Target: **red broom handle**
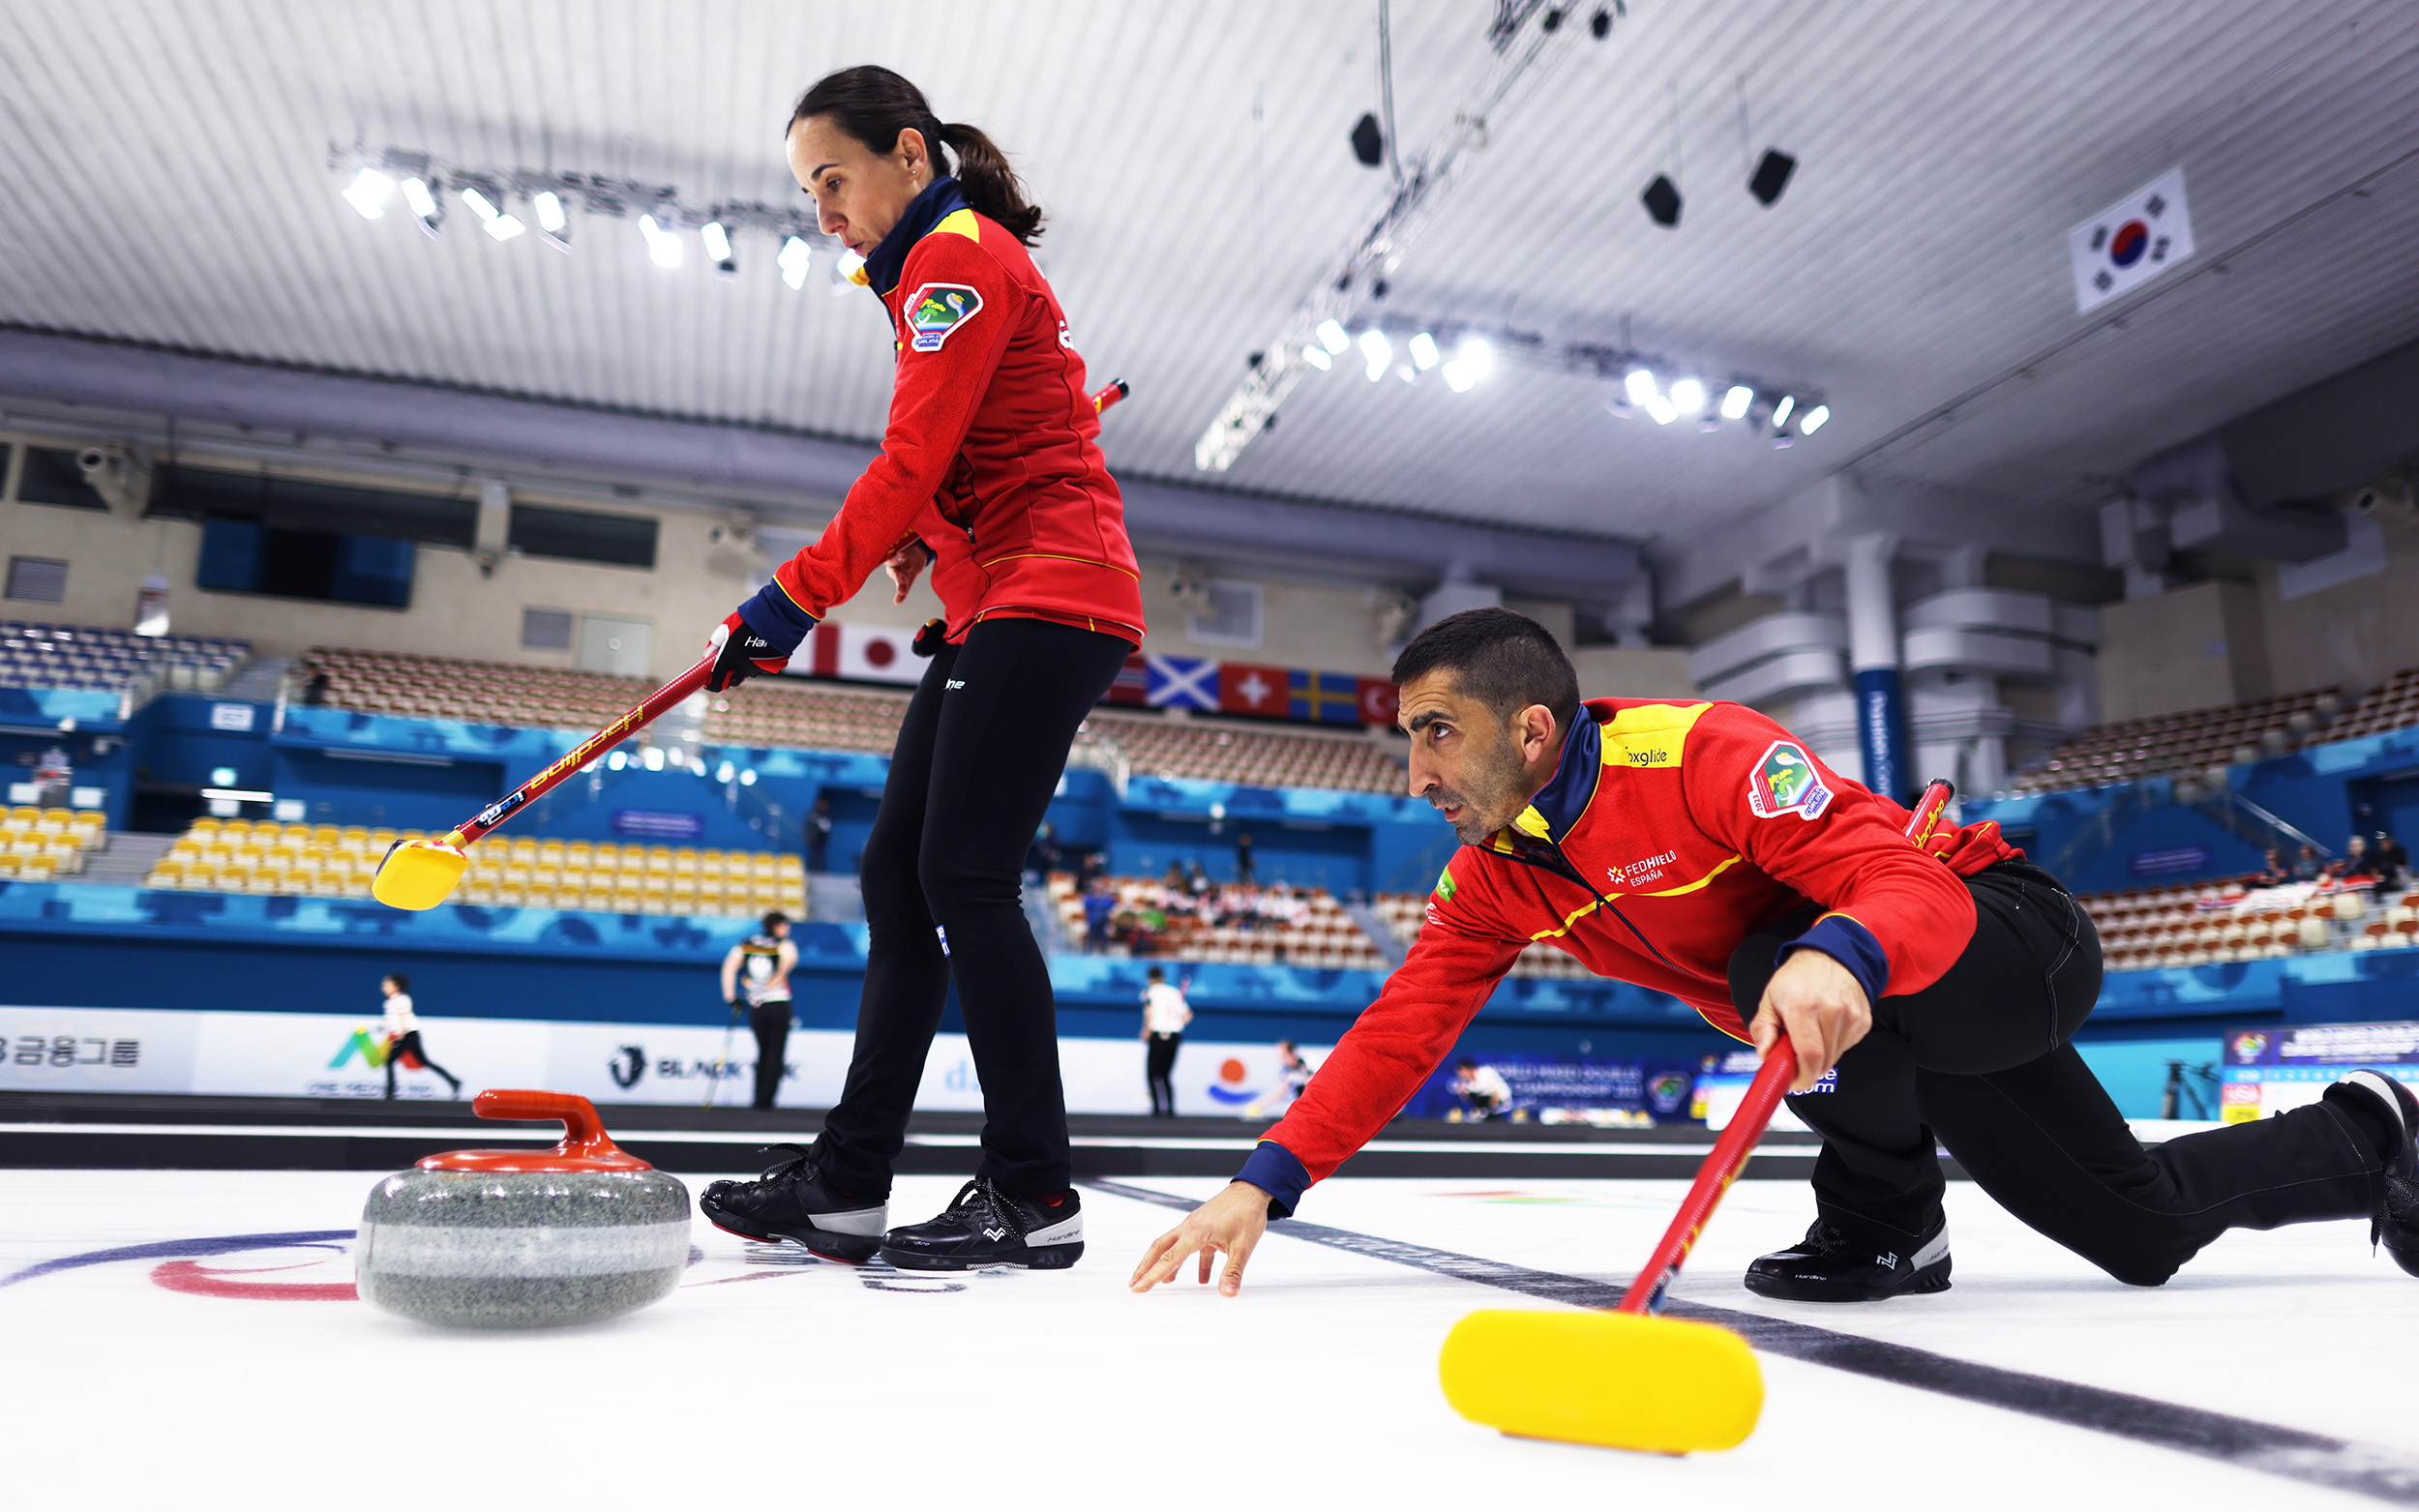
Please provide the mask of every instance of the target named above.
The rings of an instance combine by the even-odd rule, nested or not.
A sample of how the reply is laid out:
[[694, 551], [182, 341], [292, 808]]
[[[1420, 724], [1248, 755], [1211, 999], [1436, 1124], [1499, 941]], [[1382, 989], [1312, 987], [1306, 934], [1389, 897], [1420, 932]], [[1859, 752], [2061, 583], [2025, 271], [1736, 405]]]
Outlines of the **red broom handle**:
[[442, 837], [438, 844], [462, 847], [490, 833], [523, 806], [547, 792], [600, 755], [704, 687], [719, 653], [710, 649], [697, 664], [652, 693], [644, 700], [514, 790]]
[[[1626, 1292], [1616, 1311], [1644, 1315], [1659, 1309], [1665, 1293], [1728, 1188], [1742, 1171], [1796, 1074], [1796, 1055], [1785, 1033], [1767, 1054], [1733, 1118], [1724, 1128], [1645, 1268]], [[1928, 784], [1905, 830], [1909, 841], [1920, 845], [1930, 837], [1955, 787], [1943, 779]]]

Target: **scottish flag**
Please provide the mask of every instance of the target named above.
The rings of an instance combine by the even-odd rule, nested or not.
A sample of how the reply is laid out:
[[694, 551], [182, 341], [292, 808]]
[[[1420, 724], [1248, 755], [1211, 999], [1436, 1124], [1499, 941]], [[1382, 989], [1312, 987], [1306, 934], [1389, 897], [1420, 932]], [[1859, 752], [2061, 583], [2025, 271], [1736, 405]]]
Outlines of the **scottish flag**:
[[1156, 707], [1174, 707], [1216, 712], [1220, 705], [1218, 683], [1219, 663], [1213, 660], [1154, 655], [1148, 656], [1148, 704]]

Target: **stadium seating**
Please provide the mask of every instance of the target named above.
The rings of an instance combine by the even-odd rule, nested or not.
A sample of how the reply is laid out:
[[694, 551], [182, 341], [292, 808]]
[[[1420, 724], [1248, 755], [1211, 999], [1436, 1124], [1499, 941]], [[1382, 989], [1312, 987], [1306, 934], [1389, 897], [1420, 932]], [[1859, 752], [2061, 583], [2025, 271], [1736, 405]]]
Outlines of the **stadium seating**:
[[[477, 905], [739, 918], [777, 908], [798, 918], [806, 915], [805, 878], [801, 859], [795, 854], [515, 837], [492, 840], [470, 847], [471, 864], [452, 901]], [[175, 842], [145, 880], [154, 888], [367, 899], [378, 861], [395, 841], [425, 838], [422, 831], [203, 818]]]
[[[1580, 961], [1558, 948], [1540, 941], [1525, 947], [1508, 973], [1514, 977], [1559, 980], [1588, 980], [1595, 976]], [[1408, 948], [1420, 930], [1428, 899], [1427, 895], [1383, 894], [1374, 899], [1372, 906], [1401, 943]]]
[[2419, 667], [2400, 670], [2326, 729], [2322, 738], [2328, 740], [2353, 739], [2396, 728], [2419, 726]]
[[[1260, 893], [1254, 927], [1227, 925], [1164, 906], [1169, 897], [1163, 884], [1140, 878], [1115, 878], [1119, 912], [1165, 918], [1164, 926], [1151, 931], [1150, 956], [1198, 964], [1284, 964], [1305, 967], [1382, 969], [1383, 954], [1326, 890], [1273, 886]], [[1071, 875], [1058, 872], [1048, 879], [1048, 892], [1066, 939], [1080, 943], [1087, 934], [1082, 896]]]
[[0, 811], [0, 879], [40, 881], [74, 875], [82, 870], [85, 856], [105, 846], [105, 815], [100, 812], [16, 806]]
[[2011, 786], [2014, 792], [2026, 793], [2124, 783], [2150, 775], [2251, 761], [2282, 754], [2316, 739], [2337, 740], [2345, 737], [2328, 723], [2342, 709], [2339, 694], [2331, 689], [2239, 704], [2096, 726], [2061, 745], [2040, 763], [2021, 774]]
[[[317, 647], [299, 660], [296, 687], [325, 673], [324, 702], [362, 711], [512, 725], [594, 728], [624, 712], [652, 690], [643, 682], [597, 674], [460, 659]], [[1320, 734], [1096, 709], [1078, 738], [1079, 745], [1113, 745], [1133, 773], [1243, 784], [1389, 792], [1401, 790], [1404, 763], [1365, 736]], [[706, 743], [888, 754], [907, 705], [907, 695], [816, 686], [792, 679], [758, 679], [711, 699], [702, 726]]]
[[217, 692], [250, 658], [248, 641], [180, 637], [143, 637], [123, 629], [63, 626], [9, 620], [0, 623], [0, 687], [131, 690], [136, 701], [162, 691]]
[[647, 682], [592, 673], [454, 658], [314, 647], [299, 660], [293, 673], [297, 689], [307, 689], [317, 674], [327, 677], [322, 701], [342, 707], [409, 717], [457, 719], [477, 723], [548, 727], [598, 728], [630, 709], [653, 689]]
[[2209, 964], [2334, 950], [2411, 947], [2419, 944], [2419, 892], [2381, 891], [2371, 885], [2306, 883], [2248, 890], [2234, 882], [2179, 884], [2081, 897], [2100, 933], [2107, 966], [2111, 971]]

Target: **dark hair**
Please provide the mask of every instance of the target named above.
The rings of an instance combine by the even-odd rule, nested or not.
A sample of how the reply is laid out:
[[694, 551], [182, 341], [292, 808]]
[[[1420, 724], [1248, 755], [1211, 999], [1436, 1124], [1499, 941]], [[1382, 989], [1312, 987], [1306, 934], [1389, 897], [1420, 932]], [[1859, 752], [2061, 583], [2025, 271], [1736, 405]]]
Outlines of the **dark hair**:
[[1151, 981], [1164, 981], [1164, 972], [1161, 967], [1154, 965], [1148, 969], [1147, 978]]
[[1575, 670], [1560, 645], [1540, 624], [1526, 616], [1499, 607], [1463, 610], [1436, 622], [1414, 638], [1396, 658], [1390, 674], [1399, 687], [1438, 669], [1449, 671], [1460, 691], [1480, 700], [1494, 713], [1505, 718], [1530, 705], [1542, 705], [1554, 714], [1561, 733], [1567, 733], [1578, 717], [1581, 700]]
[[1467, 1068], [1477, 1070], [1478, 1063], [1473, 1059], [1465, 1057], [1456, 1061], [1456, 1069]]
[[[953, 172], [971, 209], [999, 223], [1028, 246], [1038, 240], [1044, 218], [1042, 210], [1025, 199], [1023, 186], [1001, 150], [979, 129], [963, 123], [942, 124], [917, 86], [893, 71], [874, 65], [861, 65], [825, 75], [800, 96], [783, 134], [810, 117], [828, 117], [844, 132], [879, 155], [895, 151], [902, 131], [913, 129], [922, 135], [937, 173]], [[956, 156], [953, 169], [942, 147]]]
[[407, 993], [409, 990], [409, 980], [403, 972], [389, 972], [385, 974], [385, 979], [393, 982], [399, 992]]
[[777, 910], [766, 912], [762, 917], [762, 928], [764, 933], [770, 934], [776, 925], [782, 925], [790, 922], [786, 914]]

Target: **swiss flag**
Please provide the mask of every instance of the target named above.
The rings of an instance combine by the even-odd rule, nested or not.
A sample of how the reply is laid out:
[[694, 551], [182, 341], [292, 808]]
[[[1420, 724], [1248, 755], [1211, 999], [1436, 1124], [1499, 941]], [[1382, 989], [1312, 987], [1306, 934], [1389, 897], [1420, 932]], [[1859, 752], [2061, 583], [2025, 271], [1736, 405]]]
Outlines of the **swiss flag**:
[[1218, 674], [1219, 705], [1222, 712], [1285, 717], [1289, 711], [1290, 669], [1279, 667], [1226, 662], [1221, 664]]
[[909, 684], [920, 682], [925, 664], [911, 654], [914, 630], [832, 623], [818, 624], [811, 636], [808, 655], [791, 657], [790, 670], [816, 676]]
[[1364, 726], [1389, 727], [1395, 724], [1399, 710], [1399, 696], [1397, 686], [1384, 678], [1363, 677], [1359, 680], [1359, 712], [1360, 721]]

